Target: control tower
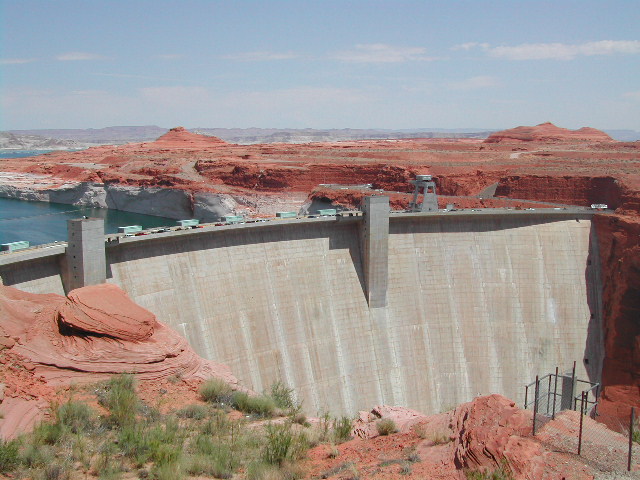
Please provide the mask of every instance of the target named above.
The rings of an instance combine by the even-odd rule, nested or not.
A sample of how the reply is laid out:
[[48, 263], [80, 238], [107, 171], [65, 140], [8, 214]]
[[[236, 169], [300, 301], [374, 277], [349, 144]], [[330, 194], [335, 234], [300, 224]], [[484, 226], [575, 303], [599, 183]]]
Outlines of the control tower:
[[[432, 179], [432, 175], [416, 175], [416, 179], [409, 182], [415, 186], [413, 200], [408, 207], [411, 212], [417, 212], [438, 211], [438, 202], [435, 187], [435, 183]], [[421, 193], [424, 195], [421, 203], [418, 202], [418, 198]]]

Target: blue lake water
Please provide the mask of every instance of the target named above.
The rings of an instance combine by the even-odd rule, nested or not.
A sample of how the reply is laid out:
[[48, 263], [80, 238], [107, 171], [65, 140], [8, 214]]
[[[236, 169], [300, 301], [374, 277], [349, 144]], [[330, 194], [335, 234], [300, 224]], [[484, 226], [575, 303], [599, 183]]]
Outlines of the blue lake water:
[[48, 153], [52, 151], [48, 150], [2, 150], [0, 153], [0, 158], [17, 158], [28, 157]]
[[107, 209], [91, 208], [64, 204], [41, 202], [28, 202], [19, 200], [0, 198], [0, 243], [6, 243], [23, 240], [29, 241], [31, 245], [36, 245], [67, 240], [67, 220], [79, 218], [83, 216], [105, 218], [105, 233], [116, 233], [119, 226], [132, 225], [141, 225], [145, 228], [164, 226], [175, 226], [177, 222], [173, 219]]
[[[141, 225], [145, 228], [164, 226], [176, 226], [176, 221], [169, 218], [132, 213], [108, 209], [101, 209], [54, 203], [40, 202], [29, 202], [11, 199], [0, 198], [0, 243], [6, 243], [23, 240], [29, 241], [32, 245], [36, 245], [67, 240], [67, 220], [84, 216], [105, 218], [105, 233], [116, 233], [119, 226], [132, 225]], [[18, 158], [38, 155], [48, 152], [40, 150], [6, 150], [0, 152], [0, 158]]]

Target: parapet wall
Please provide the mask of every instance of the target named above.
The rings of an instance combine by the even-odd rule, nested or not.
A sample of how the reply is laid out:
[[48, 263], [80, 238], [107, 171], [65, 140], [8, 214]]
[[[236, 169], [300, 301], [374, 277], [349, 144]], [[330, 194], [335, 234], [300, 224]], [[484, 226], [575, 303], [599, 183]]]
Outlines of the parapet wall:
[[387, 306], [371, 309], [366, 298], [361, 246], [360, 218], [276, 222], [236, 228], [192, 231], [179, 235], [146, 237], [107, 248], [107, 280], [120, 286], [137, 302], [184, 335], [200, 355], [227, 364], [245, 385], [260, 392], [278, 379], [298, 391], [309, 414], [326, 410], [350, 414], [380, 403], [404, 405], [426, 412], [436, 412], [484, 393], [500, 392], [522, 403], [524, 383], [559, 366], [565, 370], [577, 359], [579, 376], [599, 382], [603, 354], [599, 299], [600, 286], [597, 248], [589, 216], [523, 214], [515, 215], [392, 215], [389, 222]]

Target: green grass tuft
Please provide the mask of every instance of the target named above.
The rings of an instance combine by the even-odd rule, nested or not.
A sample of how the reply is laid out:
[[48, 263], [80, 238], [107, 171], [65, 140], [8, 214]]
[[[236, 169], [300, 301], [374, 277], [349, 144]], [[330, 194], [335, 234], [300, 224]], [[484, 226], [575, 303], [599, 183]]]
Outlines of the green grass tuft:
[[246, 393], [237, 391], [233, 393], [232, 402], [233, 407], [245, 413], [257, 415], [263, 417], [270, 417], [274, 415], [276, 408], [275, 401], [271, 398], [263, 395], [257, 396], [250, 396]]
[[0, 440], [0, 473], [9, 472], [20, 463], [19, 448], [19, 444], [17, 440], [13, 440], [9, 441]]
[[340, 443], [351, 439], [351, 434], [353, 423], [352, 418], [345, 416], [338, 418], [334, 419], [333, 424], [333, 435], [335, 443]]
[[99, 395], [99, 403], [110, 412], [110, 421], [116, 425], [121, 427], [135, 423], [137, 413], [140, 403], [135, 388], [135, 377], [131, 374], [123, 374], [112, 377], [106, 384], [103, 391]]
[[201, 398], [205, 401], [213, 403], [228, 403], [231, 397], [232, 391], [231, 387], [224, 381], [218, 378], [212, 378], [212, 379], [205, 381], [201, 386], [199, 391]]
[[279, 381], [271, 385], [269, 396], [272, 398], [278, 408], [289, 411], [295, 411], [299, 410], [300, 406], [295, 400], [294, 395], [294, 390]]
[[209, 411], [206, 406], [197, 404], [192, 404], [184, 407], [176, 412], [176, 415], [181, 418], [188, 418], [198, 420], [202, 420], [207, 417]]
[[71, 400], [59, 406], [56, 413], [58, 422], [75, 434], [86, 432], [94, 427], [94, 421], [96, 416], [93, 410], [90, 406], [82, 402], [76, 402]]
[[384, 436], [395, 433], [398, 431], [397, 427], [395, 423], [392, 419], [388, 418], [383, 418], [376, 423], [376, 428], [379, 435]]

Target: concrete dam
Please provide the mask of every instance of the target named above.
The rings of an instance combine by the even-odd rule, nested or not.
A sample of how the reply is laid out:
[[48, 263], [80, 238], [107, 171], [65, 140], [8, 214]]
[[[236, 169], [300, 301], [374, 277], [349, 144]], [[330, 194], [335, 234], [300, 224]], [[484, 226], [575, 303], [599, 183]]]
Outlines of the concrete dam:
[[599, 383], [603, 356], [600, 268], [597, 241], [589, 212], [582, 209], [522, 211], [499, 210], [389, 214], [388, 200], [366, 204], [363, 215], [281, 220], [230, 226], [216, 226], [120, 239], [96, 251], [75, 245], [71, 236], [68, 245], [37, 249], [0, 256], [0, 274], [4, 284], [35, 293], [62, 293], [74, 287], [74, 269], [102, 272], [106, 281], [119, 285], [130, 297], [187, 338], [199, 355], [228, 365], [245, 386], [260, 392], [279, 380], [294, 389], [309, 414], [325, 411], [349, 415], [377, 404], [402, 405], [428, 413], [437, 412], [486, 393], [501, 393], [522, 404], [525, 384], [559, 366], [562, 372], [577, 362], [577, 376]]

